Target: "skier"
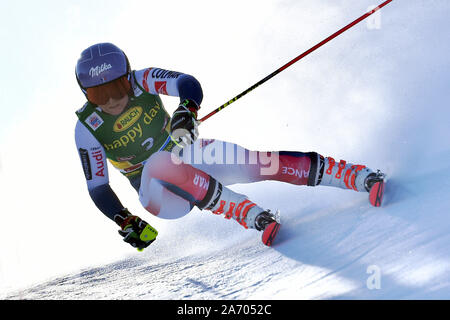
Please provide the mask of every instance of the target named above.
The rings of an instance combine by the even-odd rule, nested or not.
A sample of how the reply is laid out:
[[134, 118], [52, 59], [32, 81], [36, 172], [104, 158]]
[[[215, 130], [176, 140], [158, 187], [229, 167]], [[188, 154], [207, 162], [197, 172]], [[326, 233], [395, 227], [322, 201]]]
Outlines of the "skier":
[[[75, 130], [75, 138], [90, 195], [97, 208], [120, 227], [119, 233], [127, 243], [142, 251], [156, 239], [157, 231], [146, 222], [126, 209], [110, 187], [106, 159], [126, 177], [137, 192], [142, 206], [154, 215], [164, 219], [176, 219], [189, 213], [194, 206], [237, 221], [243, 227], [261, 231], [264, 244], [270, 246], [280, 226], [279, 213], [264, 209], [252, 201], [245, 195], [234, 192], [226, 186], [235, 183], [248, 183], [266, 180], [274, 180], [298, 185], [317, 186], [330, 186], [370, 193], [371, 204], [380, 206], [384, 183], [384, 173], [373, 171], [363, 165], [354, 165], [343, 160], [336, 162], [332, 157], [325, 157], [315, 152], [294, 152], [290, 151], [270, 152], [251, 151], [233, 143], [216, 140], [198, 139], [197, 116], [203, 97], [201, 84], [192, 75], [156, 68], [131, 70], [127, 55], [112, 43], [99, 43], [89, 47], [82, 52], [76, 66], [76, 79], [87, 100], [83, 107], [76, 112], [78, 119]], [[180, 103], [171, 118], [164, 107], [159, 94], [180, 97]]]

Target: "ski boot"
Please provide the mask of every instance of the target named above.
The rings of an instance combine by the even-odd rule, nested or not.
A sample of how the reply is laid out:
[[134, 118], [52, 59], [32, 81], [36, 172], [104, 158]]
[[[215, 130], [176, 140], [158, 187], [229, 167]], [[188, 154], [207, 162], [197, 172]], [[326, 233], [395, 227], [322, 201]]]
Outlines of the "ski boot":
[[240, 194], [235, 192], [213, 179], [211, 179], [208, 189], [207, 197], [197, 206], [202, 210], [208, 210], [217, 215], [223, 215], [227, 219], [233, 219], [246, 229], [255, 229], [263, 232], [262, 240], [265, 245], [271, 246], [276, 235], [280, 227], [280, 216], [279, 211], [273, 213], [260, 207], [256, 204], [248, 199], [246, 195]]
[[316, 182], [310, 185], [316, 185], [329, 186], [353, 190], [359, 192], [369, 192], [369, 201], [373, 206], [377, 207], [381, 206], [383, 197], [385, 182], [385, 174], [379, 171], [375, 172], [363, 165], [355, 165], [344, 160], [337, 162], [331, 157], [327, 157], [325, 158], [320, 156], [320, 169]]

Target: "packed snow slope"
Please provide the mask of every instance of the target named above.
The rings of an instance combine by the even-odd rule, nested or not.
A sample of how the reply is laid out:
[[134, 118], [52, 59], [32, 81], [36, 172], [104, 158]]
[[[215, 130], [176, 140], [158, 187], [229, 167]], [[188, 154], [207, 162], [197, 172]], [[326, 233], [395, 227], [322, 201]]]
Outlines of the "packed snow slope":
[[[208, 216], [204, 213], [197, 212], [175, 224], [171, 234], [162, 235], [149, 251], [106, 265], [82, 270], [9, 295], [8, 299], [318, 299], [337, 298], [360, 299], [446, 299], [450, 298], [449, 267], [449, 242], [450, 220], [446, 214], [450, 208], [448, 199], [450, 174], [442, 176], [434, 171], [405, 177], [392, 177], [388, 190], [389, 198], [382, 209], [370, 208], [364, 196], [330, 190], [300, 190], [268, 184], [260, 188], [270, 191], [255, 197], [283, 208], [283, 226], [276, 245], [270, 249], [262, 245], [256, 232], [245, 231]], [[378, 271], [379, 279], [373, 278]]]
[[[79, 257], [94, 251], [117, 250], [121, 256], [114, 261], [88, 265], [85, 261], [74, 265], [73, 271], [46, 277], [46, 281], [7, 291], [2, 296], [7, 299], [450, 299], [450, 136], [448, 36], [445, 30], [450, 6], [446, 1], [424, 2], [395, 1], [383, 10], [381, 27], [373, 30], [362, 24], [356, 27], [204, 123], [200, 128], [201, 136], [236, 142], [252, 149], [313, 151], [385, 171], [389, 177], [383, 207], [370, 207], [367, 194], [327, 187], [300, 187], [274, 182], [261, 182], [249, 185], [232, 185], [232, 189], [245, 194], [263, 207], [281, 210], [283, 224], [274, 247], [264, 247], [257, 231], [244, 229], [235, 222], [195, 209], [180, 220], [166, 221], [151, 216], [138, 206], [135, 193], [118, 192], [122, 199], [135, 199], [128, 206], [159, 230], [159, 238], [141, 254], [126, 246], [115, 233], [115, 226], [101, 217], [83, 220], [64, 238], [69, 249], [80, 240], [80, 250], [58, 250], [51, 259], [71, 261], [71, 252]], [[207, 69], [198, 76], [206, 93], [204, 106], [222, 104], [222, 97], [231, 97], [272, 71], [269, 66], [279, 66], [353, 19], [368, 6], [329, 7], [322, 19], [314, 19], [324, 4], [306, 8], [305, 2], [287, 1], [277, 6], [276, 14], [266, 16], [266, 26], [275, 25], [277, 29], [259, 27], [258, 34], [271, 42], [257, 43], [254, 48], [260, 52], [256, 64], [248, 57], [242, 58], [249, 63], [233, 69], [232, 60], [224, 61], [217, 71], [229, 79], [229, 86], [214, 89], [214, 78]], [[307, 25], [318, 28], [292, 36], [292, 30], [300, 30]], [[128, 183], [119, 177], [111, 183], [113, 188]], [[105, 237], [104, 242], [92, 234], [92, 230]], [[94, 212], [80, 213], [81, 217], [95, 216]], [[38, 258], [29, 262], [39, 268]], [[77, 202], [89, 202], [87, 195]], [[87, 221], [92, 221], [92, 227], [86, 228]], [[305, 19], [292, 19], [291, 14]], [[84, 183], [81, 178], [73, 183]]]
[[[283, 208], [283, 226], [276, 245], [270, 249], [261, 245], [257, 232], [245, 231], [199, 212], [176, 223], [170, 234], [164, 235], [146, 252], [107, 265], [84, 269], [7, 296], [12, 299], [303, 299], [347, 298], [352, 299], [382, 299], [450, 298], [449, 267], [449, 242], [450, 220], [446, 214], [450, 210], [448, 198], [450, 175], [428, 172], [406, 177], [392, 177], [388, 189], [388, 200], [383, 208], [371, 208], [363, 195], [326, 190], [300, 190], [268, 184], [260, 187], [268, 191], [255, 197], [262, 201], [272, 202]], [[379, 279], [372, 278], [378, 271]]]

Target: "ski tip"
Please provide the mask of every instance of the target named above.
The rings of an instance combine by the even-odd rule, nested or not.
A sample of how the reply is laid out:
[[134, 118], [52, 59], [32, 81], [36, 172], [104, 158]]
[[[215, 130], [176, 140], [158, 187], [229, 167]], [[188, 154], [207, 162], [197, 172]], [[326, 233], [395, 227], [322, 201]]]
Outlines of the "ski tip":
[[277, 222], [272, 222], [266, 227], [262, 235], [262, 242], [267, 246], [272, 246], [273, 242], [274, 241], [281, 226], [281, 224]]
[[385, 186], [385, 182], [383, 181], [379, 181], [374, 184], [371, 189], [369, 195], [369, 200], [371, 204], [372, 205], [376, 207], [380, 207], [382, 204]]

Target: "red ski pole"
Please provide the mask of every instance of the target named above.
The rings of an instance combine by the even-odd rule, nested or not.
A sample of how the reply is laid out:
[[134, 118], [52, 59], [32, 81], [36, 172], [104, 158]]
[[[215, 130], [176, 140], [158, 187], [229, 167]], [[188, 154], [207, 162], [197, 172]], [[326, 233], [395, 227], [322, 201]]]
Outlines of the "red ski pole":
[[259, 86], [272, 78], [295, 63], [314, 51], [341, 34], [354, 26], [374, 13], [382, 8], [391, 2], [393, 0], [387, 0], [375, 8], [371, 10], [352, 22], [309, 49], [290, 61], [261, 80], [253, 85], [230, 100], [208, 114], [199, 120], [200, 123], [206, 120], [220, 111], [237, 100], [243, 96], [247, 94]]

